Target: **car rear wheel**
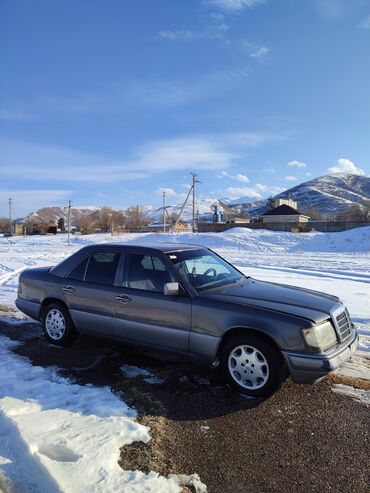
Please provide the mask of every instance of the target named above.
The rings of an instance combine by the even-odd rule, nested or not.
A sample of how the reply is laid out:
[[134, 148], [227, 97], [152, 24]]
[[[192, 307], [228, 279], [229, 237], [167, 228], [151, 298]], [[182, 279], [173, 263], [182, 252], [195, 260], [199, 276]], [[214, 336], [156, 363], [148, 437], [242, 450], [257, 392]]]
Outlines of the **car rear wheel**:
[[223, 349], [221, 357], [221, 367], [226, 377], [229, 384], [243, 394], [256, 397], [264, 397], [270, 395], [280, 387], [285, 373], [285, 368], [282, 356], [270, 343], [259, 337], [247, 334], [234, 337], [227, 342]]
[[53, 302], [48, 305], [43, 312], [42, 322], [44, 334], [48, 340], [54, 344], [62, 346], [68, 345], [76, 339], [78, 335], [67, 308], [62, 303]]

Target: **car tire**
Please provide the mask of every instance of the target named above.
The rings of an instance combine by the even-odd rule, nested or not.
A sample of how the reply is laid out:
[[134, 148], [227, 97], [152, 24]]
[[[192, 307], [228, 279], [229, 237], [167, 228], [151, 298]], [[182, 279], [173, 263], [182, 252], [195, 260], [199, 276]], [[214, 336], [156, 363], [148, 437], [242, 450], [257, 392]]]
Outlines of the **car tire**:
[[274, 346], [262, 338], [257, 336], [247, 334], [237, 336], [227, 341], [222, 350], [220, 362], [221, 370], [226, 378], [228, 383], [235, 389], [244, 394], [253, 397], [266, 397], [274, 393], [280, 386], [286, 373], [284, 361], [282, 356]]
[[61, 346], [65, 346], [70, 344], [78, 337], [78, 333], [74, 325], [68, 310], [64, 304], [56, 302], [49, 303], [43, 311], [42, 318], [42, 325], [44, 334], [48, 341], [55, 345]]

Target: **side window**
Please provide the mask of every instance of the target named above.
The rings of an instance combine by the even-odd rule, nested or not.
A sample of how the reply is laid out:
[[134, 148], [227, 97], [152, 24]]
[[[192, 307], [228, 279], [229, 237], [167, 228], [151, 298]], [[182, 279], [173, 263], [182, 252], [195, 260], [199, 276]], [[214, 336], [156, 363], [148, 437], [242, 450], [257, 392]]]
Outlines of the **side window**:
[[173, 281], [171, 274], [161, 259], [155, 256], [151, 256], [138, 254], [128, 254], [126, 258], [124, 281], [124, 286], [129, 288], [163, 293], [165, 284]]
[[120, 256], [120, 253], [110, 252], [96, 252], [90, 256], [90, 260], [89, 261], [85, 278], [85, 281], [100, 284], [113, 286], [114, 282], [117, 268]]
[[84, 279], [86, 268], [89, 258], [90, 257], [86, 257], [81, 263], [77, 265], [77, 267], [70, 272], [67, 277], [70, 279], [79, 281], [83, 281]]

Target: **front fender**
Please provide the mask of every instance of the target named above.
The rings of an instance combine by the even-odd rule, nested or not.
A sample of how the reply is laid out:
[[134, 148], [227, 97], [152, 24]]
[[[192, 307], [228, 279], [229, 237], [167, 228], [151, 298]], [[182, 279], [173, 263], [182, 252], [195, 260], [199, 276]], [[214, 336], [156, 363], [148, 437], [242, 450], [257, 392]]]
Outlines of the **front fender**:
[[261, 333], [272, 339], [279, 349], [291, 351], [307, 351], [302, 335], [302, 329], [312, 327], [312, 321], [288, 314], [257, 307], [233, 304], [217, 300], [204, 299], [200, 298], [193, 298], [192, 315], [192, 330], [190, 336], [189, 349], [190, 353], [200, 354], [212, 360], [216, 357], [219, 345], [223, 337], [232, 330], [237, 328], [251, 330]]

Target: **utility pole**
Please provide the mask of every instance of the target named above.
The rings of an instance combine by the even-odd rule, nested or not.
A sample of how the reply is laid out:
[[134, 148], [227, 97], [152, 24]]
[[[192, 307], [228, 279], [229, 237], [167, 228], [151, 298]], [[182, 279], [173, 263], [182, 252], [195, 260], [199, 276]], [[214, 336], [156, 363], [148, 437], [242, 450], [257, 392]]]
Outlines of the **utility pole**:
[[111, 215], [111, 235], [113, 238], [114, 234], [114, 218], [112, 213]]
[[71, 206], [72, 208], [71, 200], [69, 200], [68, 207], [68, 245], [70, 245], [70, 241], [71, 223]]
[[12, 215], [12, 198], [9, 198], [8, 202], [9, 206], [9, 223], [10, 235], [14, 234], [13, 233]]
[[196, 180], [197, 174], [193, 173], [191, 173], [192, 175], [192, 190], [193, 194], [192, 209], [192, 232], [195, 233], [196, 231], [195, 213], [196, 207]]
[[167, 192], [163, 191], [163, 233], [166, 233], [166, 193]]
[[191, 173], [192, 175], [192, 190], [193, 194], [192, 215], [192, 230], [194, 234], [197, 230], [197, 222], [196, 213], [197, 209], [196, 205], [197, 201], [197, 193], [196, 184], [201, 183], [197, 178], [198, 175], [195, 173]]

